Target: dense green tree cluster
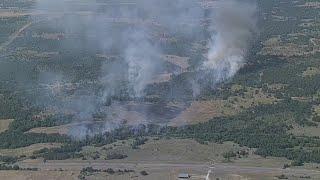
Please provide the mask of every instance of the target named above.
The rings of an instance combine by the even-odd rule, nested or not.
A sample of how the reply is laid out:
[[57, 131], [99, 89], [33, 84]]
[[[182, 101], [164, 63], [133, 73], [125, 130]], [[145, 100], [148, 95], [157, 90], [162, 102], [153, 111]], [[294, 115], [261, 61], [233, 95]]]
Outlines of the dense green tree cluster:
[[131, 145], [133, 149], [138, 149], [139, 146], [145, 144], [146, 141], [148, 141], [148, 138], [140, 137], [139, 137], [135, 138], [135, 139], [132, 144], [133, 145]]

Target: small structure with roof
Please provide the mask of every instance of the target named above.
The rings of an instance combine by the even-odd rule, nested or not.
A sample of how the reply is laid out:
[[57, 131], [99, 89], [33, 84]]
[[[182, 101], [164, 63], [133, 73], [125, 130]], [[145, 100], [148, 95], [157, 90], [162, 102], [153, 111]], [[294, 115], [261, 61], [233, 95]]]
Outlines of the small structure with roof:
[[181, 179], [189, 179], [191, 176], [189, 174], [185, 173], [180, 173], [179, 175], [178, 173], [178, 178]]

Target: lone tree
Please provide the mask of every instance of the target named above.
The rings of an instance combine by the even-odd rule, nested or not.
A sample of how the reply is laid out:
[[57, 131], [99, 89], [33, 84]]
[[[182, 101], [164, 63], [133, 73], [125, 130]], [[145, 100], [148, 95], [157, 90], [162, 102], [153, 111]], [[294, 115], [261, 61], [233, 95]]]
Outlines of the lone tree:
[[144, 176], [150, 175], [145, 171], [144, 170], [139, 173]]

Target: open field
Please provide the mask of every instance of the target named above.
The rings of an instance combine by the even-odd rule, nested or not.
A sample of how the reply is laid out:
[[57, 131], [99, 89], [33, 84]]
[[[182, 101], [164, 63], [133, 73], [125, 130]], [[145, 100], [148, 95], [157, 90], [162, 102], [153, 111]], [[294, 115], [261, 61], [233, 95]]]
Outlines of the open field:
[[33, 152], [38, 151], [44, 148], [48, 148], [48, 149], [60, 147], [62, 145], [59, 143], [37, 143], [39, 144], [35, 144], [25, 147], [13, 149], [0, 149], [0, 155], [5, 156], [9, 156], [18, 157], [23, 155], [28, 156], [34, 155], [33, 154]]
[[320, 69], [316, 67], [311, 67], [307, 68], [303, 73], [304, 78], [305, 77], [319, 75], [320, 73]]
[[24, 16], [28, 16], [32, 14], [32, 13], [24, 11], [18, 10], [12, 10], [0, 9], [0, 18], [16, 17]]
[[77, 180], [78, 178], [79, 171], [0, 171], [0, 179], [11, 180], [41, 180], [45, 179], [50, 180]]
[[[132, 149], [133, 140], [123, 141], [119, 141], [115, 143], [101, 147], [97, 147], [89, 146], [83, 148], [82, 153], [89, 159], [97, 154], [100, 156], [100, 160], [106, 158], [108, 154], [113, 153], [118, 153], [125, 154], [128, 156], [125, 161], [146, 161], [153, 162], [151, 161], [176, 162], [207, 162], [211, 160], [219, 161], [223, 161], [225, 159], [221, 156], [225, 153], [229, 151], [237, 151], [241, 149], [248, 149], [246, 148], [241, 148], [237, 145], [231, 142], [227, 142], [222, 144], [210, 143], [207, 145], [203, 145], [193, 140], [177, 139], [156, 139], [150, 138], [144, 145], [140, 145], [138, 149]], [[117, 162], [122, 162], [122, 160], [113, 160]]]
[[317, 8], [316, 9], [320, 8], [320, 3], [316, 1], [312, 2], [306, 2], [306, 3], [302, 5], [297, 5], [300, 7]]
[[318, 126], [307, 127], [295, 126], [297, 127], [293, 127], [295, 128], [289, 131], [289, 132], [295, 135], [300, 136], [308, 136], [312, 137], [317, 136], [315, 137], [320, 137], [320, 127]]
[[108, 162], [115, 162], [119, 163], [132, 162], [153, 162], [174, 163], [178, 162], [183, 163], [197, 162], [201, 163], [218, 162], [225, 162], [226, 160], [224, 154], [231, 152], [238, 152], [242, 150], [248, 152], [248, 155], [239, 157], [235, 157], [230, 159], [231, 164], [243, 166], [265, 167], [276, 168], [282, 168], [284, 164], [290, 164], [291, 161], [284, 158], [262, 157], [254, 154], [254, 149], [243, 147], [231, 142], [226, 142], [222, 144], [215, 143], [201, 144], [194, 140], [182, 139], [159, 139], [149, 138], [148, 141], [137, 149], [132, 149], [133, 140], [123, 141], [119, 141], [115, 143], [101, 147], [85, 146], [81, 152], [86, 157], [84, 158], [93, 160], [93, 157], [97, 158], [101, 160], [107, 159], [108, 154], [118, 153], [127, 155], [127, 158], [123, 159], [108, 160]]
[[[225, 100], [219, 100], [221, 99], [216, 100], [196, 101], [192, 102], [190, 106], [184, 111], [170, 122], [170, 125], [178, 125], [193, 124], [201, 122], [205, 122], [215, 117], [227, 116], [231, 116], [241, 112], [249, 108], [257, 106], [263, 104], [270, 104], [274, 103], [278, 101], [276, 98], [271, 95], [266, 94], [261, 91], [261, 89], [250, 88], [241, 96], [232, 96]], [[233, 89], [234, 92], [237, 91], [237, 88], [243, 88], [240, 86], [234, 86]]]
[[[82, 152], [87, 160], [72, 159], [68, 160], [56, 161], [47, 160], [45, 163], [42, 159], [32, 160], [26, 160], [16, 163], [23, 168], [39, 168], [39, 171], [32, 172], [26, 171], [16, 171], [16, 175], [11, 171], [0, 171], [0, 177], [14, 178], [22, 176], [29, 177], [36, 180], [42, 178], [41, 174], [47, 174], [47, 178], [53, 176], [53, 179], [58, 179], [64, 175], [66, 180], [78, 177], [80, 169], [87, 167], [92, 167], [95, 169], [105, 170], [111, 168], [115, 170], [115, 174], [100, 172], [88, 173], [85, 179], [108, 179], [112, 180], [125, 179], [138, 179], [163, 180], [161, 179], [175, 180], [179, 173], [189, 173], [192, 177], [191, 179], [203, 180], [210, 168], [212, 162], [215, 162], [212, 175], [210, 175], [211, 179], [218, 177], [222, 179], [234, 180], [250, 178], [259, 180], [264, 179], [273, 179], [277, 176], [284, 174], [291, 179], [299, 179], [300, 176], [320, 177], [320, 172], [315, 170], [299, 169], [282, 169], [283, 163], [289, 163], [287, 160], [279, 158], [264, 158], [251, 154], [247, 157], [233, 159], [231, 163], [219, 163], [224, 161], [222, 154], [231, 150], [236, 151], [249, 148], [239, 146], [233, 143], [215, 144], [202, 145], [192, 140], [165, 139], [153, 140], [151, 139], [137, 149], [130, 148], [132, 141], [119, 141], [110, 145], [101, 147], [84, 147]], [[111, 152], [126, 153], [128, 158], [120, 160], [103, 160], [106, 154]], [[101, 158], [94, 160], [89, 158], [95, 154], [99, 154]], [[126, 169], [134, 172], [126, 173], [116, 171]], [[150, 175], [144, 176], [139, 173], [144, 170]]]
[[28, 131], [30, 133], [38, 133], [55, 134], [62, 134], [60, 135], [68, 134], [69, 129], [73, 126], [69, 124], [67, 125], [56, 126], [50, 127], [42, 127], [34, 128]]
[[185, 72], [190, 66], [188, 60], [189, 62], [189, 58], [187, 57], [182, 57], [171, 55], [165, 55], [164, 57], [165, 61], [169, 62], [177, 66], [179, 66], [182, 70], [182, 72]]
[[[49, 170], [53, 171], [59, 169], [67, 170], [66, 172], [73, 171], [79, 171], [83, 168], [89, 166], [95, 169], [104, 169], [111, 168], [115, 170], [120, 169], [134, 170], [135, 172], [139, 172], [144, 170], [150, 174], [146, 176], [136, 175], [139, 173], [134, 173], [134, 176], [130, 175], [126, 175], [118, 177], [116, 176], [111, 176], [110, 179], [117, 179], [121, 178], [130, 179], [165, 179], [176, 179], [178, 174], [182, 172], [189, 173], [196, 179], [204, 179], [207, 173], [210, 168], [210, 164], [200, 164], [196, 163], [184, 164], [178, 164], [150, 162], [136, 162], [116, 163], [112, 163], [105, 161], [85, 162], [87, 161], [48, 161], [45, 163], [33, 163], [21, 162], [18, 164], [22, 167], [34, 167], [39, 168], [42, 170]], [[210, 176], [210, 178], [218, 177], [222, 177], [222, 179], [227, 179], [234, 176], [240, 179], [245, 179], [245, 177], [251, 177], [251, 179], [273, 179], [277, 176], [284, 174], [288, 177], [292, 177], [292, 179], [298, 179], [303, 176], [309, 176], [313, 179], [316, 179], [320, 177], [320, 172], [313, 170], [292, 169], [272, 168], [260, 167], [240, 166], [225, 164], [215, 164], [212, 168], [213, 172]]]
[[0, 119], [0, 133], [6, 131], [9, 127], [10, 123], [14, 121], [14, 119]]

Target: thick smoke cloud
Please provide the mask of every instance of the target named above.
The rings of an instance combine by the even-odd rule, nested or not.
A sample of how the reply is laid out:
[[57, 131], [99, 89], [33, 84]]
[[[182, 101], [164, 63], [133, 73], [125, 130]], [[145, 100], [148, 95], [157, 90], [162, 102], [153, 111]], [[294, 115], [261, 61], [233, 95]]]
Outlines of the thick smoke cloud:
[[128, 79], [130, 83], [130, 87], [134, 91], [129, 94], [133, 97], [143, 97], [143, 92], [147, 84], [152, 80], [152, 77], [155, 73], [158, 66], [161, 65], [160, 58], [160, 50], [156, 47], [151, 44], [146, 37], [147, 31], [137, 30], [130, 33], [128, 40], [128, 45], [124, 53], [125, 57], [125, 61], [127, 62], [128, 66]]
[[214, 33], [212, 37], [212, 41], [210, 42], [207, 60], [203, 63], [203, 68], [215, 71], [217, 75], [216, 77], [217, 81], [222, 81], [226, 79], [230, 78], [244, 65], [245, 61], [245, 57], [249, 43], [253, 36], [256, 32], [256, 6], [245, 2], [235, 1], [230, 1], [217, 1], [216, 6], [220, 8], [215, 9], [214, 14], [214, 18], [212, 26], [214, 30]]
[[[61, 101], [55, 100], [63, 110], [69, 109], [75, 112], [78, 120], [89, 120], [93, 118], [93, 114], [104, 112], [109, 113], [104, 106], [111, 97], [124, 90], [132, 99], [144, 97], [146, 88], [163, 68], [165, 64], [162, 58], [163, 50], [159, 41], [154, 38], [164, 33], [189, 39], [201, 36], [206, 37], [203, 27], [206, 22], [207, 31], [212, 35], [207, 44], [206, 60], [196, 67], [195, 77], [190, 79], [191, 88], [195, 97], [201, 93], [201, 83], [204, 79], [210, 79], [211, 86], [233, 77], [245, 63], [245, 58], [248, 46], [256, 32], [256, 20], [257, 6], [251, 2], [236, 0], [219, 0], [215, 1], [203, 0], [137, 0], [128, 2], [114, 1], [86, 2], [81, 6], [73, 6], [76, 1], [60, 0], [39, 0], [34, 11], [42, 12], [51, 19], [63, 18], [61, 26], [64, 32], [71, 34], [79, 33], [79, 28], [85, 36], [86, 42], [77, 44], [67, 42], [62, 46], [67, 49], [73, 49], [78, 48], [80, 51], [94, 47], [105, 56], [113, 55], [112, 52], [119, 53], [124, 63], [112, 63], [108, 60], [101, 66], [100, 75], [96, 82], [103, 87], [100, 93], [77, 91], [70, 97]], [[116, 127], [120, 123], [118, 118], [110, 118], [101, 129], [102, 133]], [[91, 131], [82, 126], [81, 128], [73, 129], [71, 135], [84, 137], [87, 133], [91, 135]], [[63, 83], [72, 81], [67, 78], [57, 74], [58, 79]], [[112, 25], [117, 23], [129, 25], [124, 30]], [[61, 95], [65, 97], [69, 95], [59, 92], [54, 92], [51, 96], [56, 97]], [[101, 7], [110, 7], [107, 11]], [[129, 83], [123, 85], [124, 80]], [[64, 18], [64, 14], [70, 14]], [[49, 94], [53, 92], [45, 92]]]

